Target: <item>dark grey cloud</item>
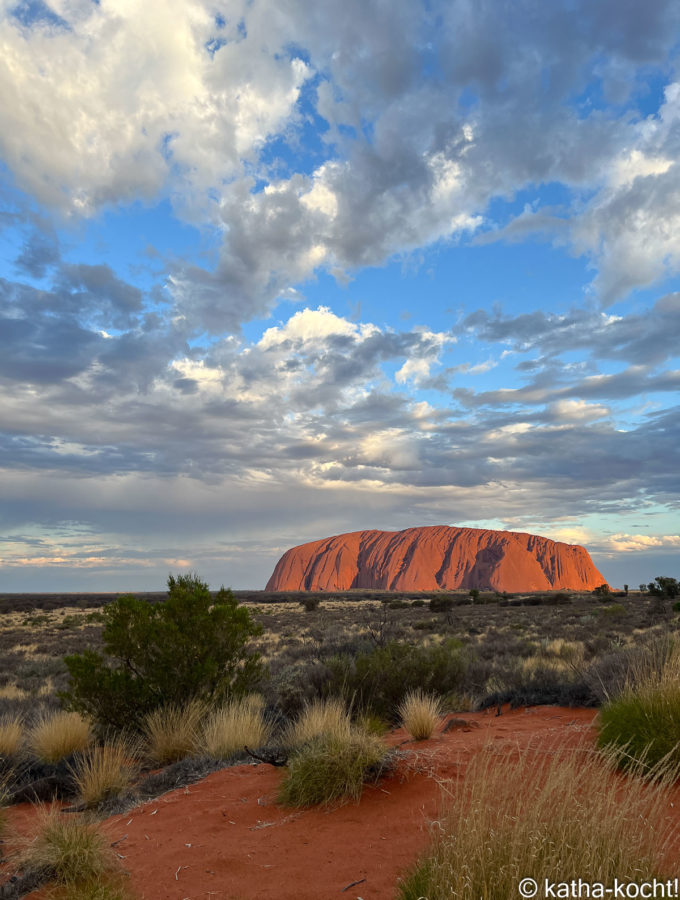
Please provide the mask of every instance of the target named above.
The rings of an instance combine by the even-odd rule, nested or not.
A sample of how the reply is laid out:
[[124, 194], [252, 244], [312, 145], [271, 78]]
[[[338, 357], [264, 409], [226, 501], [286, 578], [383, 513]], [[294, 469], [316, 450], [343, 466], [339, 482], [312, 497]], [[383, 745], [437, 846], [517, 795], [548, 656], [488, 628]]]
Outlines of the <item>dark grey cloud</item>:
[[561, 400], [587, 398], [602, 400], [623, 400], [662, 392], [676, 392], [680, 387], [680, 370], [652, 374], [644, 367], [632, 367], [612, 375], [594, 375], [565, 386], [559, 386], [551, 376], [541, 377], [521, 387], [476, 392], [466, 388], [455, 388], [452, 393], [456, 400], [466, 407], [470, 408], [524, 405], [541, 405]]
[[120, 279], [108, 265], [63, 264], [58, 275], [56, 295], [57, 301], [75, 314], [102, 327], [107, 326], [116, 329], [128, 328], [136, 319], [136, 315], [142, 310], [143, 296], [139, 288]]
[[60, 263], [60, 251], [58, 241], [51, 227], [45, 226], [39, 230], [33, 231], [26, 239], [21, 251], [14, 262], [17, 268], [35, 278], [43, 278], [48, 270]]
[[461, 324], [462, 329], [470, 331], [476, 338], [493, 343], [502, 342], [517, 352], [539, 351], [542, 358], [551, 359], [573, 350], [585, 350], [595, 359], [612, 359], [625, 361], [633, 365], [659, 365], [680, 355], [677, 336], [680, 331], [680, 294], [674, 293], [662, 297], [649, 309], [619, 317], [604, 315], [593, 309], [574, 308], [564, 315], [538, 310], [516, 316], [505, 316], [500, 310], [490, 313], [485, 310], [478, 310], [468, 315]]

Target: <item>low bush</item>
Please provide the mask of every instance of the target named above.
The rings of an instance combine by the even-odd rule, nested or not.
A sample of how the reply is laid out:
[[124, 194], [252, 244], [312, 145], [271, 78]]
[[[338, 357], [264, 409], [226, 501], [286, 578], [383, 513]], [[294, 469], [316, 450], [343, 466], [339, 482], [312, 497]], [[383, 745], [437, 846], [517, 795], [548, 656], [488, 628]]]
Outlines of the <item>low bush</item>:
[[505, 752], [500, 754], [491, 750], [474, 755], [463, 780], [457, 783], [433, 831], [431, 848], [399, 886], [399, 900], [447, 900], [453, 896], [468, 900], [481, 897], [516, 898], [521, 879], [533, 878], [541, 887], [546, 877], [555, 882], [568, 882], [573, 879], [612, 885], [615, 879], [639, 883], [672, 875], [664, 870], [675, 829], [666, 812], [671, 798], [667, 783], [645, 784], [640, 778], [628, 778], [623, 791], [613, 758], [595, 753], [587, 746], [573, 750]]
[[460, 688], [465, 671], [466, 661], [459, 642], [451, 640], [427, 647], [420, 647], [397, 641], [393, 641], [366, 653], [360, 653], [355, 658], [345, 655], [326, 660], [329, 674], [322, 686], [327, 695], [341, 696], [359, 712], [367, 712], [395, 723], [399, 720], [398, 706], [410, 690], [418, 689], [443, 696], [455, 694]]
[[[678, 665], [676, 660], [680, 651], [675, 637], [665, 634], [646, 643], [630, 647], [626, 647], [607, 653], [592, 661], [584, 673], [586, 679], [599, 705], [610, 701], [625, 693], [635, 692], [640, 688], [646, 688], [651, 685], [660, 684], [668, 678], [667, 673]], [[589, 644], [590, 652], [596, 652], [596, 648]]]
[[321, 598], [313, 594], [302, 597], [299, 602], [304, 608], [308, 612], [312, 612], [318, 609], [320, 605]]
[[90, 743], [92, 738], [91, 722], [76, 712], [70, 712], [60, 711], [43, 715], [34, 726], [30, 729], [27, 740], [28, 748], [34, 757], [43, 763], [54, 763], [74, 753], [85, 750]]
[[617, 603], [612, 603], [609, 605], [601, 608], [597, 611], [599, 615], [614, 618], [622, 616], [626, 613], [626, 608], [623, 604]]
[[88, 808], [95, 807], [107, 800], [120, 794], [130, 786], [136, 771], [136, 759], [139, 754], [138, 745], [128, 740], [120, 739], [90, 749], [78, 757], [72, 769], [75, 788], [83, 804]]
[[513, 661], [507, 668], [493, 671], [492, 681], [501, 686], [489, 692], [483, 692], [481, 698], [476, 701], [475, 707], [480, 710], [509, 703], [512, 709], [522, 706], [551, 705], [592, 707], [597, 705], [597, 699], [586, 676], [577, 670], [566, 667], [561, 661], [537, 660], [535, 665], [528, 668]]
[[414, 740], [428, 740], [432, 735], [441, 715], [442, 709], [441, 699], [435, 695], [429, 695], [420, 690], [413, 690], [408, 693], [398, 708], [399, 716], [404, 727]]
[[216, 759], [226, 759], [238, 753], [243, 753], [245, 747], [257, 748], [267, 743], [272, 730], [264, 716], [261, 698], [252, 696], [234, 701], [219, 708], [210, 715], [203, 729], [202, 742], [204, 752], [209, 756]]
[[429, 602], [429, 610], [436, 613], [448, 613], [453, 609], [454, 603], [453, 598], [446, 595], [432, 597]]
[[279, 790], [279, 801], [286, 805], [302, 807], [353, 800], [358, 801], [366, 781], [377, 781], [382, 773], [388, 751], [379, 737], [354, 728], [348, 734], [342, 735], [325, 734], [305, 744], [289, 758], [287, 773]]
[[144, 725], [144, 733], [147, 757], [155, 764], [166, 765], [177, 761], [194, 754], [198, 748], [201, 724], [206, 714], [205, 705], [197, 700], [181, 705], [171, 704], [155, 709], [147, 715]]

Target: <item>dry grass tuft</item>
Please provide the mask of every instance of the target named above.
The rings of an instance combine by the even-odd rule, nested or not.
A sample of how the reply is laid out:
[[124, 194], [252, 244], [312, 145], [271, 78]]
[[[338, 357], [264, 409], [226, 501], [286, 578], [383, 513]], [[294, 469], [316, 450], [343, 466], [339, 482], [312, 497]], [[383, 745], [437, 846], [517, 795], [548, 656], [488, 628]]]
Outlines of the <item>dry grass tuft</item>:
[[426, 693], [419, 689], [408, 692], [398, 709], [400, 719], [404, 727], [415, 740], [425, 740], [431, 737], [441, 716], [442, 710], [442, 703], [440, 698], [435, 695]]
[[285, 731], [282, 739], [285, 746], [298, 747], [322, 736], [330, 736], [341, 739], [347, 738], [350, 734], [352, 726], [349, 714], [343, 701], [337, 698], [331, 698], [326, 700], [316, 700], [306, 704], [299, 716]]
[[160, 765], [169, 764], [195, 754], [200, 741], [201, 723], [206, 714], [206, 706], [198, 701], [192, 701], [182, 706], [172, 705], [161, 707], [153, 711], [146, 717], [144, 730], [148, 756], [151, 761]]
[[96, 806], [105, 800], [122, 793], [131, 784], [137, 768], [135, 761], [139, 754], [139, 747], [132, 740], [120, 739], [100, 746], [92, 747], [80, 756], [72, 770], [76, 788], [83, 804], [89, 808]]
[[85, 750], [92, 740], [92, 734], [91, 723], [76, 712], [58, 712], [44, 715], [30, 731], [28, 737], [28, 747], [32, 754], [40, 761], [50, 763], [56, 762], [73, 753]]
[[18, 756], [22, 747], [23, 735], [23, 726], [21, 720], [18, 716], [0, 718], [0, 759], [11, 760]]
[[471, 900], [481, 897], [516, 898], [521, 878], [534, 878], [541, 886], [546, 878], [561, 882], [581, 879], [611, 885], [615, 879], [640, 883], [663, 875], [663, 861], [678, 831], [668, 816], [671, 800], [668, 777], [649, 784], [638, 777], [622, 777], [616, 770], [616, 758], [611, 754], [601, 754], [585, 745], [574, 750], [505, 752], [498, 755], [489, 748], [471, 760], [464, 780], [453, 787], [445, 810], [433, 831], [432, 847], [400, 885], [399, 900], [415, 900], [419, 897], [440, 900], [454, 896]]
[[371, 779], [375, 781], [380, 777], [388, 751], [380, 738], [353, 727], [348, 733], [322, 734], [311, 739], [294, 752], [289, 761], [286, 776], [279, 789], [279, 801], [286, 805], [299, 807], [359, 800], [365, 782]]
[[117, 858], [108, 841], [94, 826], [72, 816], [65, 816], [58, 810], [42, 809], [39, 814], [40, 827], [35, 839], [26, 842], [20, 853], [19, 860], [22, 868], [44, 874], [57, 883], [69, 887], [91, 883], [104, 882], [117, 873], [119, 868]]
[[265, 719], [263, 712], [263, 703], [260, 697], [254, 695], [240, 700], [233, 701], [217, 709], [210, 716], [203, 730], [203, 745], [206, 753], [216, 759], [226, 759], [243, 750], [246, 745], [255, 748], [265, 745], [271, 734], [271, 726]]

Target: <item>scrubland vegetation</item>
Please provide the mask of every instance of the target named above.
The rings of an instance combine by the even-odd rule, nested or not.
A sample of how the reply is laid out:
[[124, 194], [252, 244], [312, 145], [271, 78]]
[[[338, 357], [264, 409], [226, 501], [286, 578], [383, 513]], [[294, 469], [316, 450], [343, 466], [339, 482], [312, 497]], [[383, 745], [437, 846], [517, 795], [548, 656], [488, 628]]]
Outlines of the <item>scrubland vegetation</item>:
[[[469, 770], [465, 790], [452, 794], [431, 849], [400, 888], [402, 898], [445, 896], [443, 884], [468, 884], [469, 896], [488, 896], [486, 879], [518, 879], [507, 861], [514, 852], [523, 876], [552, 867], [595, 876], [610, 854], [614, 873], [661, 871], [647, 839], [680, 760], [680, 621], [674, 579], [658, 578], [642, 592], [510, 596], [480, 591], [406, 595], [356, 591], [343, 595], [235, 595], [224, 589], [214, 593], [195, 575], [170, 578], [166, 597], [123, 597], [98, 609], [6, 609], [0, 616], [0, 787], [8, 802], [66, 797], [78, 809], [103, 815], [252, 756], [286, 767], [278, 800], [293, 807], [357, 801], [366, 782], [379, 780], [396, 758], [380, 734], [400, 724], [414, 741], [435, 735], [444, 712], [549, 703], [600, 708], [599, 749], [541, 759], [481, 757]], [[125, 898], [125, 886], [108, 867], [75, 881], [62, 874], [54, 853], [95, 855], [96, 831], [78, 821], [53, 816], [16, 863], [53, 880], [65, 897]], [[543, 818], [553, 790], [565, 791], [569, 801], [548, 826]], [[502, 785], [528, 777], [528, 765], [539, 770], [530, 790], [510, 793]], [[626, 772], [625, 803], [612, 788], [615, 765]], [[633, 829], [630, 804], [640, 802], [649, 827]], [[550, 854], [566, 840], [574, 855], [558, 859]], [[525, 845], [533, 847], [538, 861], [531, 867], [519, 851]], [[499, 847], [477, 840], [490, 829], [498, 837]], [[590, 829], [593, 837], [587, 846], [576, 838]], [[591, 831], [599, 815], [609, 828]], [[494, 812], [485, 806], [496, 791]]]

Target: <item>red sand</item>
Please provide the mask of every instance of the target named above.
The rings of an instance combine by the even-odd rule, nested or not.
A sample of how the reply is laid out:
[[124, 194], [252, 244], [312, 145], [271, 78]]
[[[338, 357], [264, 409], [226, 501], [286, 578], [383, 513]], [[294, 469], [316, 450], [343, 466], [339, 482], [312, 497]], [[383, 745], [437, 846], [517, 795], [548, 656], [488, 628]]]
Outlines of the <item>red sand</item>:
[[367, 530], [343, 534], [304, 544], [290, 549], [279, 560], [265, 590], [345, 590], [353, 588], [403, 590], [466, 589], [491, 587], [499, 591], [533, 591], [558, 589], [591, 590], [605, 582], [584, 548], [525, 533], [442, 526], [413, 527], [397, 532]]
[[[122, 816], [113, 817], [101, 825], [123, 857], [122, 864], [130, 873], [132, 887], [141, 900], [322, 900], [335, 897], [351, 900], [392, 900], [399, 875], [410, 866], [427, 843], [427, 824], [436, 816], [442, 794], [438, 782], [458, 777], [472, 754], [492, 743], [496, 748], [574, 744], [589, 734], [596, 711], [550, 707], [538, 707], [495, 715], [495, 711], [459, 714], [480, 727], [458, 728], [425, 742], [413, 743], [402, 730], [391, 733], [387, 741], [411, 752], [393, 775], [378, 786], [367, 787], [359, 804], [349, 804], [333, 809], [291, 810], [277, 806], [274, 798], [284, 771], [267, 765], [239, 766], [217, 772], [195, 785], [169, 793]], [[14, 823], [24, 831], [31, 808], [13, 810]], [[36, 891], [30, 898], [37, 900], [44, 895]], [[361, 882], [343, 891], [351, 882]]]

